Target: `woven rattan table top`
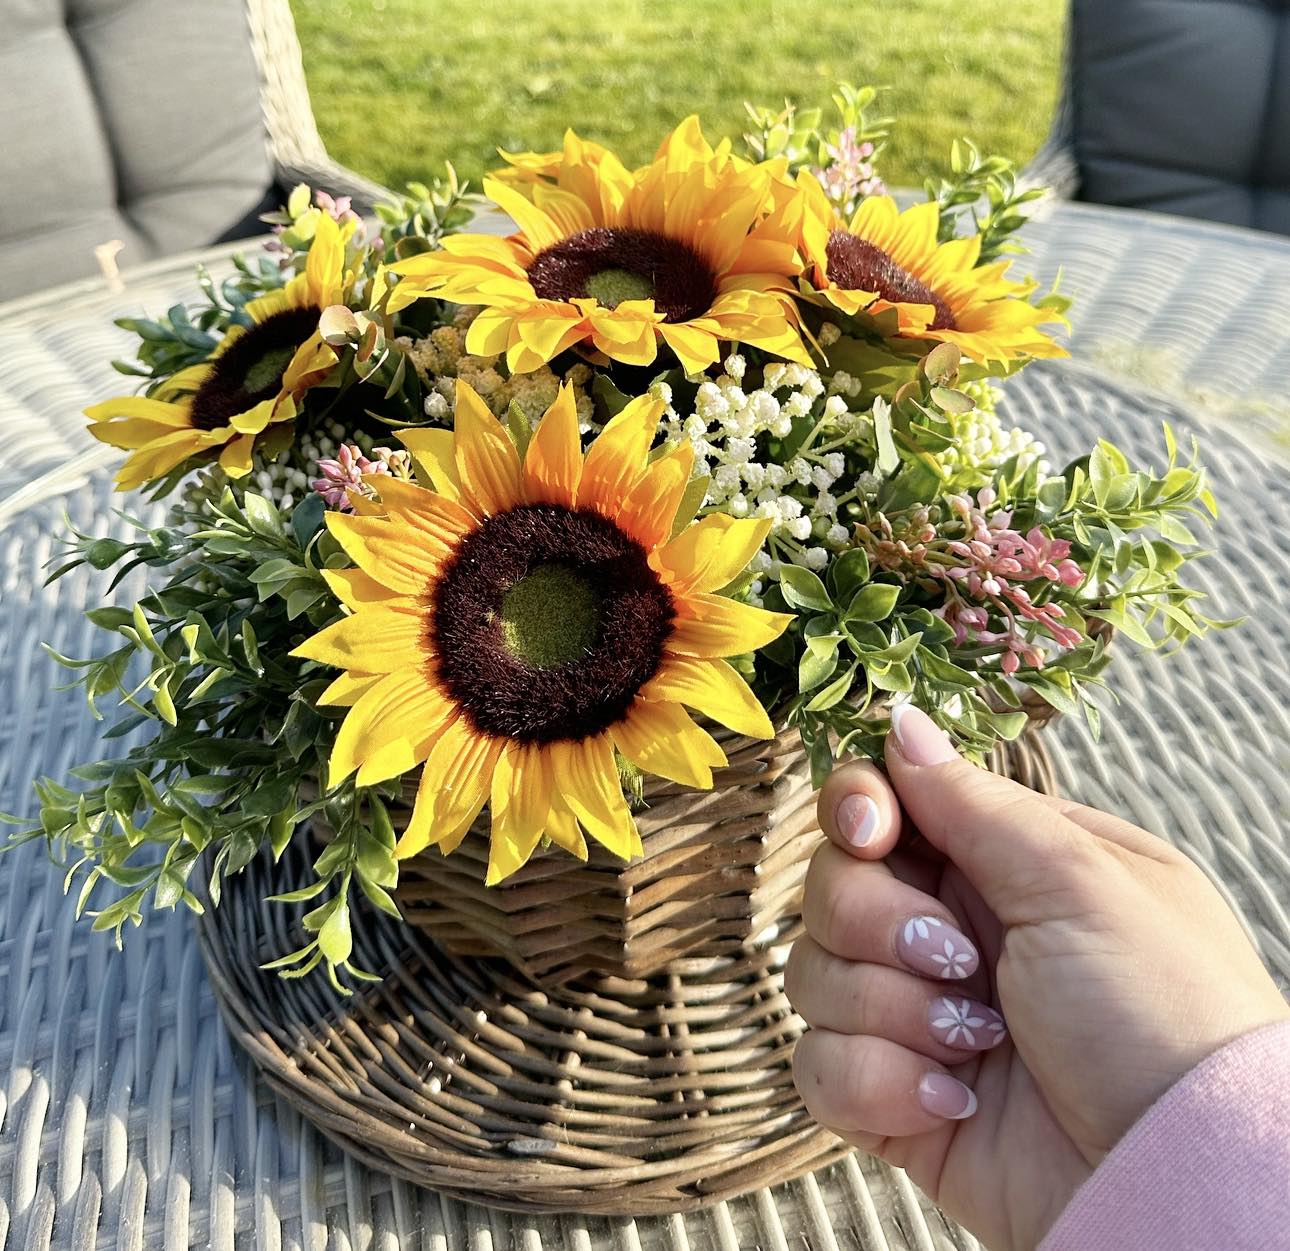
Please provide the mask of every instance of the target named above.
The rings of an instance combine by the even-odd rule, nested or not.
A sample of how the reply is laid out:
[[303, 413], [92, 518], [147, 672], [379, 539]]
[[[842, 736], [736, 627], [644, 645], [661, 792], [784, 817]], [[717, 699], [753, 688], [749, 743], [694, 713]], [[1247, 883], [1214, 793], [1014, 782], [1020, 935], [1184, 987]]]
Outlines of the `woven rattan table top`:
[[[855, 1157], [800, 1181], [693, 1214], [639, 1221], [498, 1214], [411, 1188], [346, 1160], [270, 1096], [234, 1053], [221, 1026], [186, 915], [156, 917], [118, 952], [74, 918], [57, 873], [33, 845], [0, 860], [0, 1248], [128, 1248], [387, 1249], [732, 1248], [975, 1248], [975, 1242], [946, 1223], [899, 1172]], [[1247, 623], [1168, 660], [1124, 651], [1111, 670], [1119, 699], [1099, 746], [1072, 720], [1050, 730], [1062, 784], [1072, 796], [1119, 812], [1184, 846], [1222, 888], [1283, 984], [1290, 984], [1290, 503], [1290, 401], [1278, 394], [1290, 341], [1290, 240], [1146, 216], [1065, 204], [1031, 227], [1028, 267], [1073, 295], [1072, 361], [1036, 366], [1009, 384], [1008, 413], [1041, 434], [1058, 462], [1106, 433], [1137, 458], [1159, 454], [1161, 420], [1202, 437], [1223, 513], [1203, 579], [1219, 615], [1247, 615]], [[106, 361], [129, 345], [110, 317], [161, 310], [195, 292], [191, 257], [141, 270], [120, 294], [83, 284], [0, 308], [0, 810], [31, 812], [31, 780], [93, 756], [96, 731], [75, 694], [52, 692], [59, 673], [37, 644], [81, 655], [92, 643], [81, 610], [101, 601], [102, 583], [79, 573], [42, 590], [41, 566], [55, 548], [64, 508], [80, 526], [111, 525], [108, 456], [85, 437], [80, 408], [120, 385]]]

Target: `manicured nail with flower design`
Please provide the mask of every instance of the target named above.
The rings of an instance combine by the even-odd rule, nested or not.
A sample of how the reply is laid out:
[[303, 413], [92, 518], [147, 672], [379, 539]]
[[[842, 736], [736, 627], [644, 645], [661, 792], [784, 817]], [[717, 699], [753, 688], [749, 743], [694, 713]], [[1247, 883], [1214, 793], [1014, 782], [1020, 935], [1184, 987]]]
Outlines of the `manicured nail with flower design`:
[[973, 1051], [985, 1050], [994, 1047], [1006, 1037], [1007, 1031], [1003, 1018], [997, 1011], [974, 1000], [948, 995], [935, 998], [929, 1007], [928, 1022], [930, 1032], [936, 1040], [948, 1046]]
[[971, 941], [957, 929], [941, 919], [933, 916], [918, 916], [909, 919], [901, 928], [897, 938], [897, 950], [902, 961], [916, 973], [947, 980], [961, 980], [971, 975], [979, 966], [979, 955]]

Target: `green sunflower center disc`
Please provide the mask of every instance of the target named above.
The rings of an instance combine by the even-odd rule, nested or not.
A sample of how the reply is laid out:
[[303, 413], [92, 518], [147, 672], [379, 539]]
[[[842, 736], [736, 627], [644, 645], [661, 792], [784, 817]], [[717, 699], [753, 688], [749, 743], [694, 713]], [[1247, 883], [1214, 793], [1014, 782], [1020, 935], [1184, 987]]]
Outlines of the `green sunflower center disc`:
[[247, 370], [242, 385], [248, 393], [255, 394], [268, 387], [277, 385], [297, 349], [288, 345], [267, 350], [260, 358], [252, 363]]
[[586, 292], [601, 305], [608, 308], [615, 308], [624, 301], [649, 299], [655, 295], [654, 284], [644, 275], [617, 268], [608, 268], [592, 275], [586, 279]]
[[545, 564], [535, 568], [511, 587], [503, 597], [501, 616], [504, 642], [511, 653], [535, 669], [548, 669], [576, 661], [587, 655], [595, 645], [600, 623], [600, 601], [594, 589], [569, 568], [556, 564]]

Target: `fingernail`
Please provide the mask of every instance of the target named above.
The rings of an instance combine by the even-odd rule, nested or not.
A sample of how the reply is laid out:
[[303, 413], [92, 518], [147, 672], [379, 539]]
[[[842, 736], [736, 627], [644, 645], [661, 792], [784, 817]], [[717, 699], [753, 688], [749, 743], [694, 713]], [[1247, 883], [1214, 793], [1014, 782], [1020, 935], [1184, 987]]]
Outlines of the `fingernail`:
[[948, 1074], [937, 1072], [928, 1072], [920, 1081], [917, 1092], [920, 1105], [928, 1114], [946, 1119], [961, 1120], [973, 1115], [977, 1109], [978, 1102], [974, 1092], [963, 1083]]
[[974, 1000], [953, 996], [941, 996], [934, 999], [929, 1007], [928, 1018], [929, 1030], [933, 1038], [945, 1045], [965, 1050], [981, 1051], [994, 1047], [1007, 1036], [1006, 1023], [997, 1011]]
[[917, 972], [946, 980], [961, 980], [971, 975], [979, 966], [979, 954], [969, 939], [958, 930], [939, 918], [932, 916], [917, 916], [907, 921], [902, 927], [897, 937], [898, 954], [907, 966]]
[[836, 816], [839, 831], [847, 842], [858, 848], [866, 846], [873, 840], [878, 828], [879, 814], [877, 806], [869, 796], [861, 794], [853, 794], [845, 797], [838, 805]]
[[902, 702], [893, 706], [890, 713], [892, 729], [895, 735], [898, 748], [907, 761], [916, 766], [934, 766], [953, 760], [957, 755], [947, 735], [922, 711], [910, 703]]

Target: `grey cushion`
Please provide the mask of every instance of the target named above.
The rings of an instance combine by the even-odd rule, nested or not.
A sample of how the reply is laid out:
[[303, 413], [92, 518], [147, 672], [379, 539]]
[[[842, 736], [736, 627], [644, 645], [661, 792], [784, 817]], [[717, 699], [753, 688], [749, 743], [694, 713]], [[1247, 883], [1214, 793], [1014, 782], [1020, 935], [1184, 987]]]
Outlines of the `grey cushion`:
[[243, 0], [0, 0], [0, 299], [99, 272], [93, 249], [116, 238], [126, 244], [117, 261], [122, 265], [214, 242], [247, 223], [264, 199], [273, 177]]
[[1080, 169], [1082, 198], [1101, 203], [1143, 207], [1290, 234], [1290, 0], [1074, 0], [1071, 18], [1071, 84], [1076, 158]]

